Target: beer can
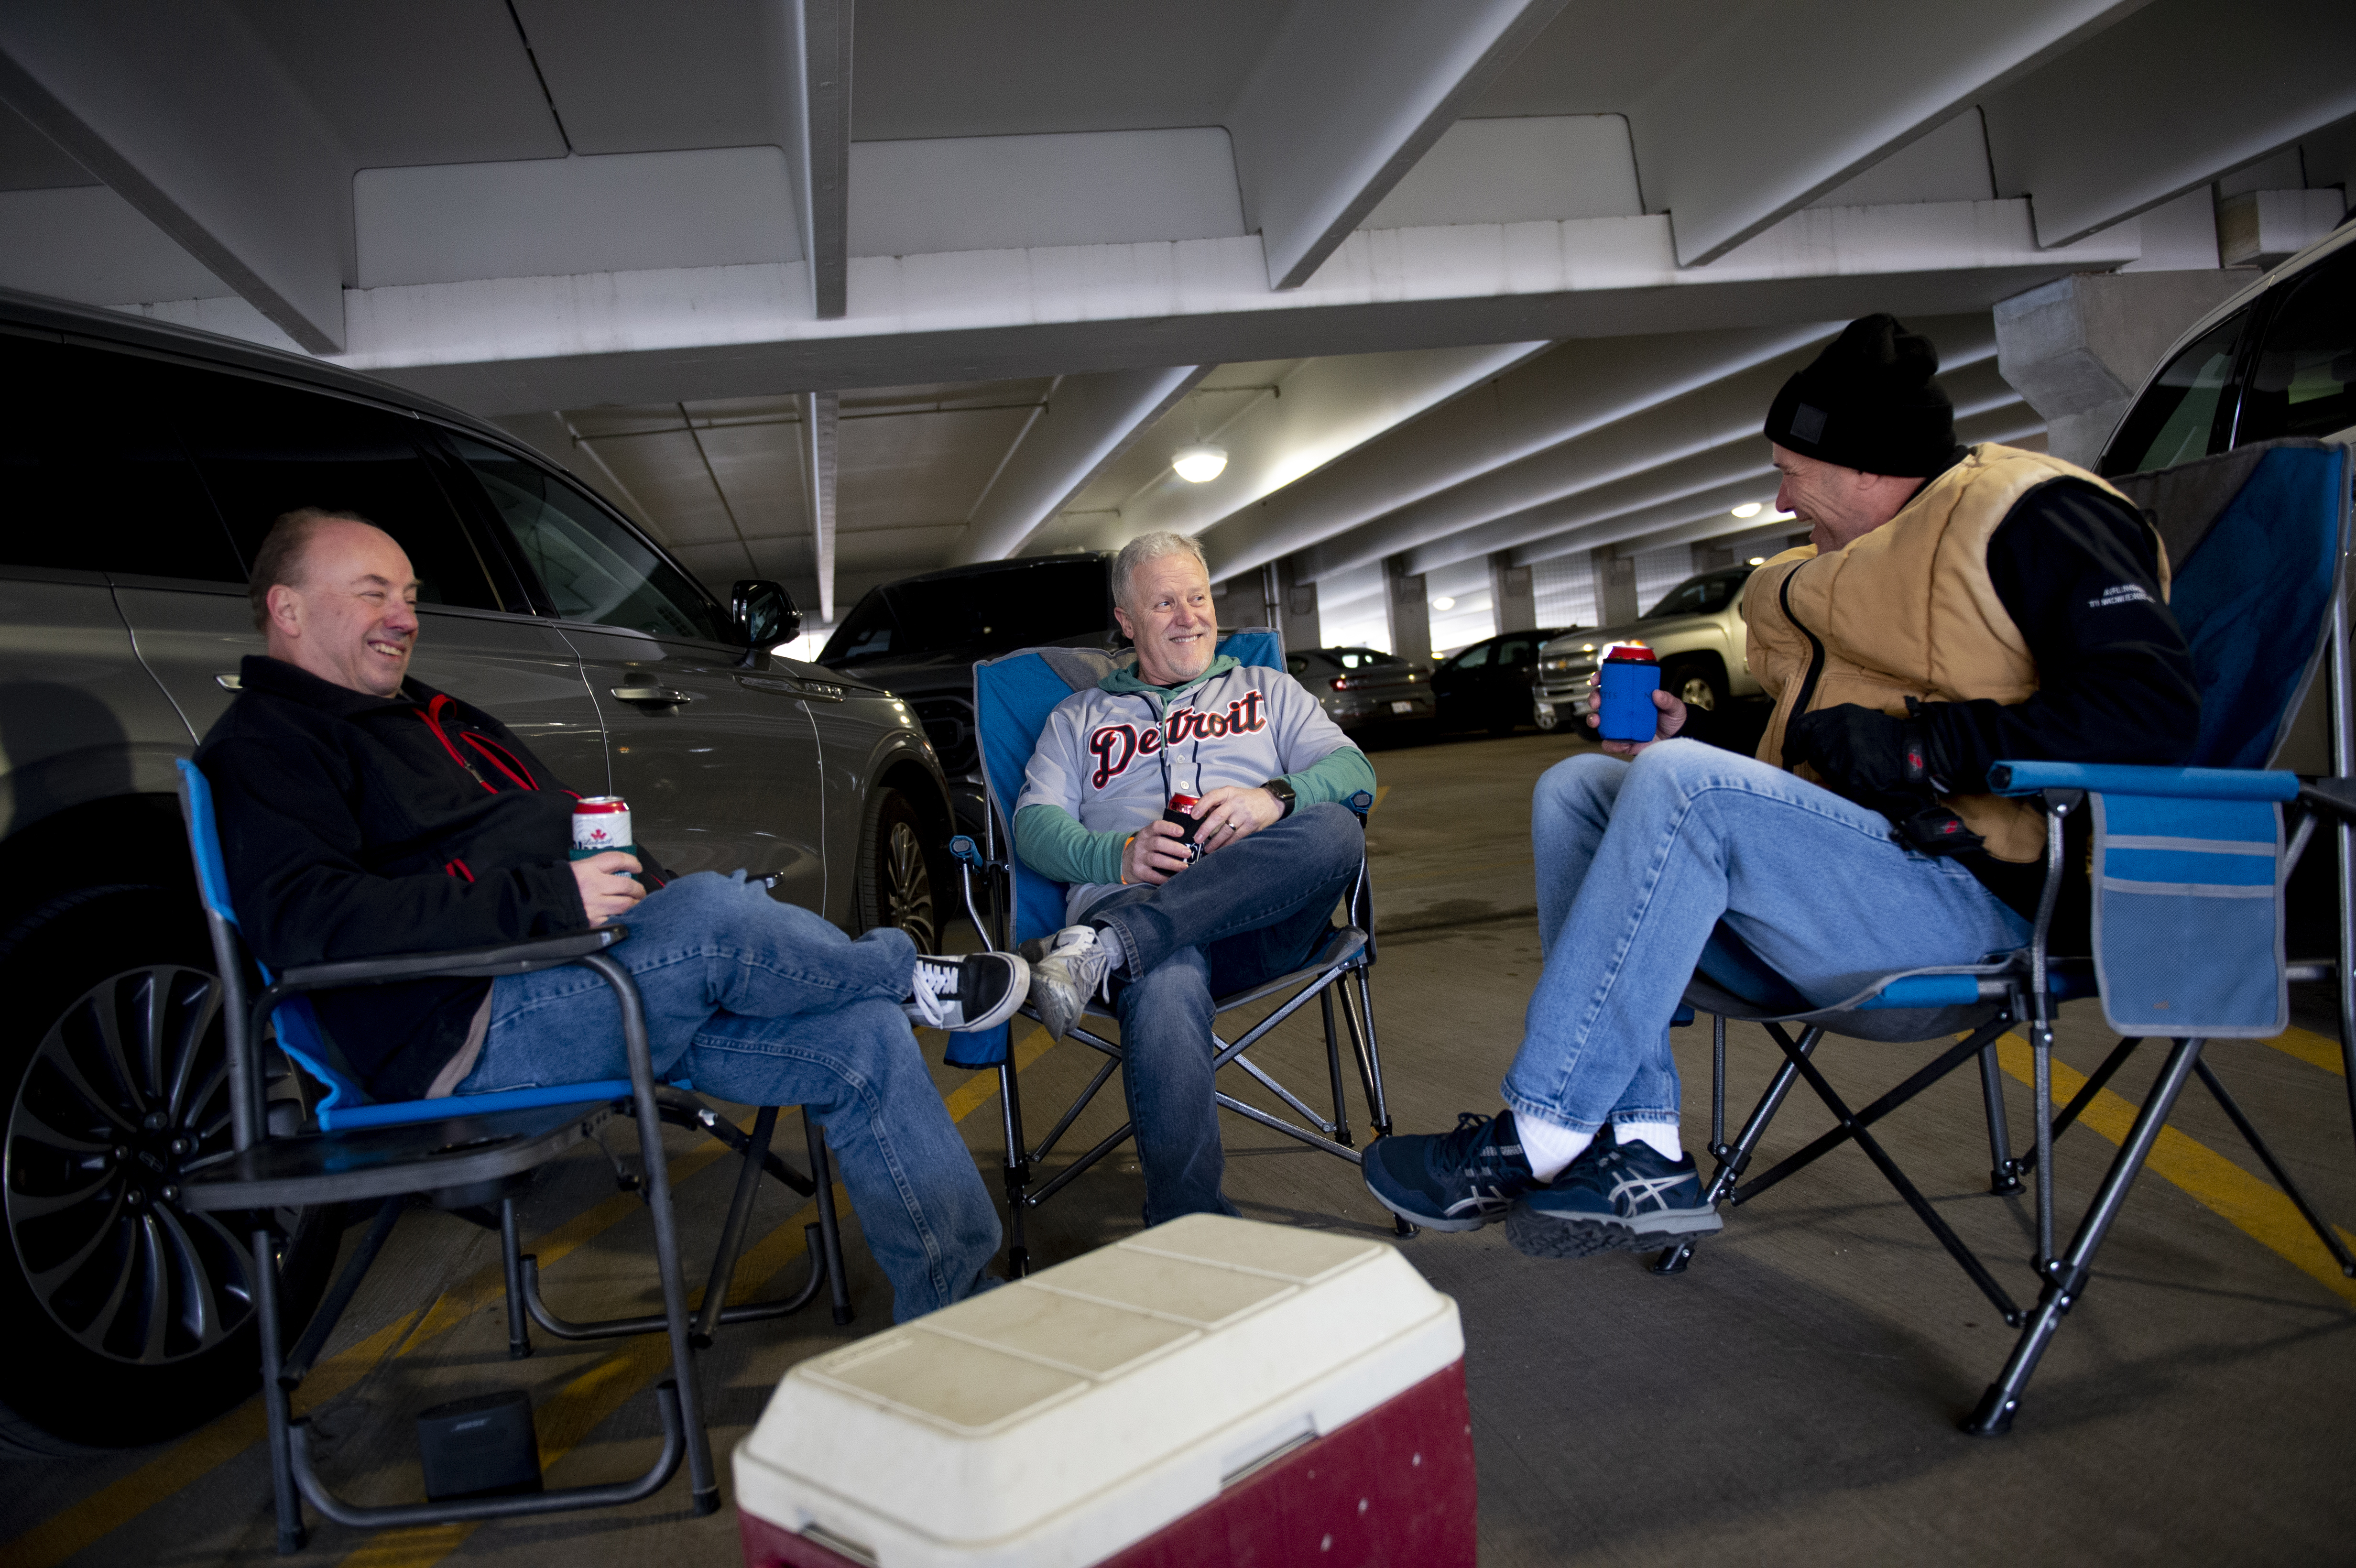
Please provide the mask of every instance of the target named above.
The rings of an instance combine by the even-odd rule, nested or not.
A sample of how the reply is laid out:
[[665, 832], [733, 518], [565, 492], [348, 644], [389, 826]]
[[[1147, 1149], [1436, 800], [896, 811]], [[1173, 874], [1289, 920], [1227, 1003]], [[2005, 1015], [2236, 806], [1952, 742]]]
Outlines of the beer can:
[[1173, 793], [1162, 818], [1179, 827], [1190, 863], [1201, 857], [1201, 848], [1195, 841], [1194, 835], [1199, 825], [1192, 814], [1192, 809], [1199, 804], [1199, 797], [1190, 794]]
[[634, 843], [630, 809], [626, 800], [618, 796], [594, 796], [577, 799], [572, 816], [572, 859], [582, 859], [605, 851], [628, 849]]

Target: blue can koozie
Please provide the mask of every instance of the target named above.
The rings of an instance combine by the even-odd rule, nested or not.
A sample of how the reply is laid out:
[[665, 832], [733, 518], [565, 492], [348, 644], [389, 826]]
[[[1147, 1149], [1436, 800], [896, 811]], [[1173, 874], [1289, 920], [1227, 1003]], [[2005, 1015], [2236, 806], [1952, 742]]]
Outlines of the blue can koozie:
[[1657, 731], [1659, 711], [1652, 699], [1659, 685], [1659, 666], [1652, 650], [1639, 644], [1615, 645], [1607, 654], [1600, 670], [1600, 734], [1604, 740], [1639, 743], [1653, 741]]

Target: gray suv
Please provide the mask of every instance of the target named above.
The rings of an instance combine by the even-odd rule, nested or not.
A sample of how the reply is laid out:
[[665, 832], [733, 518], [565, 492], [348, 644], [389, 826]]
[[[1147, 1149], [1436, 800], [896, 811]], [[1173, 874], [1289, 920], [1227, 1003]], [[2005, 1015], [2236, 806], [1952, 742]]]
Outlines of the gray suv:
[[[616, 513], [497, 429], [357, 374], [195, 332], [0, 292], [0, 482], [9, 521], [0, 541], [0, 1109], [6, 1115], [0, 1317], [11, 1331], [0, 1366], [0, 1446], [147, 1442], [189, 1427], [243, 1396], [255, 1376], [245, 1226], [177, 1209], [173, 1177], [227, 1148], [218, 996], [174, 793], [174, 769], [232, 698], [241, 656], [262, 646], [249, 620], [245, 566], [274, 517], [302, 504], [359, 510], [399, 539], [423, 579], [416, 677], [496, 712], [574, 787], [626, 795], [641, 832], [676, 868], [776, 873], [776, 893], [853, 931], [890, 922], [932, 947], [941, 918], [934, 892], [950, 818], [944, 777], [922, 731], [899, 700], [856, 677], [773, 656], [799, 619], [776, 583], [742, 581], [723, 605]], [[281, 1215], [289, 1334], [299, 1331], [337, 1244], [337, 1215]]]
[[1746, 667], [1747, 629], [1740, 613], [1741, 589], [1754, 568], [1738, 565], [1694, 575], [1669, 591], [1651, 611], [1636, 621], [1617, 626], [1571, 632], [1547, 644], [1540, 652], [1535, 696], [1537, 720], [1543, 731], [1567, 725], [1580, 735], [1592, 697], [1590, 683], [1602, 651], [1616, 642], [1641, 642], [1654, 650], [1660, 663], [1662, 687], [1690, 706], [1714, 710], [1733, 699], [1758, 699], [1763, 692]]

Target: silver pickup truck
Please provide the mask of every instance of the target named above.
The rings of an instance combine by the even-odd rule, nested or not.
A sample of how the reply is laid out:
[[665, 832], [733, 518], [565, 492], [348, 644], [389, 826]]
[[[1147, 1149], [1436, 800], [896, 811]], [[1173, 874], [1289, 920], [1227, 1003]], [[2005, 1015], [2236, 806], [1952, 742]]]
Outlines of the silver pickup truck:
[[1662, 686], [1690, 706], [1713, 710], [1729, 700], [1763, 695], [1746, 666], [1746, 628], [1740, 611], [1740, 591], [1754, 568], [1746, 564], [1715, 570], [1688, 578], [1669, 592], [1646, 615], [1622, 625], [1571, 632], [1547, 644], [1539, 654], [1534, 699], [1536, 719], [1540, 730], [1583, 724], [1591, 699], [1590, 680], [1602, 650], [1618, 642], [1640, 641], [1654, 650], [1661, 665]]
[[[233, 698], [241, 656], [262, 649], [249, 615], [246, 562], [276, 516], [303, 504], [359, 510], [399, 538], [423, 578], [416, 677], [498, 713], [574, 789], [626, 795], [644, 839], [676, 868], [776, 873], [775, 893], [855, 931], [888, 922], [933, 945], [949, 807], [939, 763], [901, 701], [858, 677], [775, 656], [798, 618], [777, 585], [749, 580], [718, 601], [625, 519], [495, 427], [337, 368], [126, 315], [0, 293], [0, 1114], [5, 1114], [5, 1245], [0, 1245], [0, 1447], [148, 1442], [192, 1426], [245, 1395], [257, 1374], [244, 1230], [177, 1207], [175, 1173], [223, 1156], [227, 1139], [219, 993], [174, 791], [175, 767]], [[282, 1299], [294, 1333], [314, 1305], [339, 1239], [333, 1213], [282, 1215]]]

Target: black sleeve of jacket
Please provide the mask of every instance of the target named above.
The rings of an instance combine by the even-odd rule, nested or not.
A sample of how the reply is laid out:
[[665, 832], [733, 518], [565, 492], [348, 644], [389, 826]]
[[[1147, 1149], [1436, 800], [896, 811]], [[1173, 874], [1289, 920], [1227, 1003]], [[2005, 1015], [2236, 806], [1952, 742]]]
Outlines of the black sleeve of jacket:
[[2176, 766], [2190, 754], [2199, 729], [2200, 694], [2189, 648], [2160, 592], [2155, 544], [2143, 522], [2113, 499], [2082, 482], [2046, 485], [2023, 498], [1991, 537], [1986, 558], [1993, 587], [2026, 640], [2039, 673], [2040, 689], [2023, 702], [2005, 706], [1989, 699], [1919, 705], [1934, 770], [1959, 794], [1984, 791], [1989, 765], [2004, 758]]
[[360, 787], [348, 759], [312, 737], [226, 738], [207, 749], [202, 763], [213, 790], [224, 855], [241, 924], [257, 956], [277, 967], [400, 952], [460, 949], [586, 929], [590, 924], [568, 861], [486, 870], [474, 881], [438, 872], [390, 876], [374, 873], [361, 862], [362, 834], [351, 803]]

